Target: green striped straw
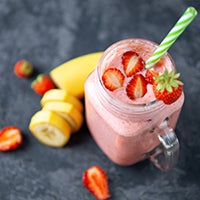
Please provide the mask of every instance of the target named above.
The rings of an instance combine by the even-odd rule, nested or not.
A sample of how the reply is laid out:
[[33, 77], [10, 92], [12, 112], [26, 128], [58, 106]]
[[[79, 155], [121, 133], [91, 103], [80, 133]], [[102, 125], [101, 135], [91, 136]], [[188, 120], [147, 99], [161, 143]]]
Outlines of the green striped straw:
[[193, 7], [188, 7], [181, 17], [174, 26], [161, 43], [157, 48], [156, 50], [146, 62], [145, 64], [145, 68], [148, 69], [152, 68], [160, 59], [168, 50], [181, 34], [189, 24], [190, 24], [197, 14], [197, 10]]

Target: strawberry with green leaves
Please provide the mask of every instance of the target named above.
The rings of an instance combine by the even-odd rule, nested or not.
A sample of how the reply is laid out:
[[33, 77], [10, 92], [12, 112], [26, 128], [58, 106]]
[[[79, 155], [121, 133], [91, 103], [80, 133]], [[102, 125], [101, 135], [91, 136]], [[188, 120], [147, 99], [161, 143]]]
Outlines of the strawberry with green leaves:
[[14, 66], [14, 72], [16, 75], [17, 76], [21, 78], [27, 78], [31, 76], [33, 72], [33, 68], [31, 63], [26, 60], [19, 60]]
[[36, 79], [33, 81], [31, 86], [32, 88], [37, 94], [42, 95], [46, 92], [51, 89], [54, 89], [55, 87], [54, 83], [53, 82], [49, 76], [43, 74], [39, 74], [41, 75], [38, 75]]
[[175, 73], [174, 69], [170, 72], [169, 73], [166, 69], [165, 72], [163, 74], [159, 74], [156, 78], [155, 76], [155, 80], [153, 84], [153, 91], [155, 96], [158, 100], [162, 100], [165, 104], [171, 104], [175, 102], [181, 95], [183, 90], [183, 83], [179, 80], [180, 74], [181, 73]]

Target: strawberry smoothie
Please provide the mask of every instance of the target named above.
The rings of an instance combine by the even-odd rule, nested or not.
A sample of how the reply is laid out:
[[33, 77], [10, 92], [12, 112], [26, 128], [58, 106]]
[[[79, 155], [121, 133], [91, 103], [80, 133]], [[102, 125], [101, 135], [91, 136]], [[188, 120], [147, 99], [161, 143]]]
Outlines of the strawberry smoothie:
[[[139, 92], [134, 90], [134, 94], [138, 98], [132, 98], [129, 94], [129, 83], [133, 77], [130, 66], [125, 67], [122, 58], [125, 52], [131, 51], [136, 52], [136, 58], [134, 57], [130, 62], [135, 63], [137, 56], [143, 60], [138, 62], [146, 61], [155, 50], [157, 44], [143, 39], [127, 39], [114, 44], [106, 50], [100, 60], [96, 69], [88, 78], [85, 84], [85, 86], [86, 121], [92, 136], [104, 153], [115, 163], [121, 165], [131, 165], [150, 157], [150, 156], [161, 143], [159, 139], [158, 135], [165, 135], [165, 132], [160, 125], [166, 121], [169, 131], [175, 128], [184, 100], [184, 93], [174, 102], [170, 104], [166, 104], [161, 101], [157, 100], [153, 92], [153, 85], [145, 82], [145, 92], [141, 86], [135, 86], [139, 88]], [[154, 67], [153, 71], [164, 73], [165, 69], [169, 71], [173, 70], [175, 66], [171, 58], [167, 53]], [[108, 77], [104, 78], [103, 73], [109, 69], [116, 69], [114, 71], [120, 79], [119, 83], [114, 81], [114, 89], [110, 87], [107, 82]], [[146, 69], [138, 70], [137, 74], [141, 74], [145, 78]], [[124, 82], [121, 84], [121, 78]], [[118, 88], [118, 84], [122, 85]], [[141, 81], [139, 78], [139, 84]]]

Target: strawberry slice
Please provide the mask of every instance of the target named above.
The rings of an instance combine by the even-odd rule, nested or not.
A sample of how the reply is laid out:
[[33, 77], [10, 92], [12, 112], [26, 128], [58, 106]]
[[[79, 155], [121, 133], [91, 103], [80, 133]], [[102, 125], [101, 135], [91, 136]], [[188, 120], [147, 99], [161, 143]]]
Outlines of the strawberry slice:
[[146, 80], [149, 84], [153, 84], [156, 76], [157, 77], [158, 77], [158, 73], [152, 70], [147, 70], [145, 74], [145, 78]]
[[124, 76], [120, 70], [115, 68], [109, 68], [103, 73], [102, 80], [105, 86], [108, 90], [113, 91], [123, 86], [124, 81], [125, 77]]
[[126, 88], [126, 92], [128, 97], [132, 100], [136, 99], [137, 98], [143, 97], [146, 94], [147, 90], [147, 81], [146, 81], [144, 76], [141, 74], [136, 74], [131, 80], [128, 84]]
[[14, 126], [6, 126], [8, 127], [4, 127], [0, 132], [0, 151], [7, 151], [16, 149], [22, 142], [22, 135], [20, 129]]
[[122, 57], [122, 62], [124, 69], [124, 71], [127, 76], [128, 77], [132, 76], [138, 72], [142, 71], [144, 68], [144, 62], [142, 58], [136, 53], [132, 51], [128, 51], [124, 53]]
[[103, 169], [98, 166], [92, 166], [84, 172], [82, 180], [83, 184], [96, 198], [96, 199], [101, 200], [105, 200], [109, 198], [111, 196], [109, 191], [108, 184], [108, 179], [106, 174], [103, 170]]
[[171, 104], [175, 102], [181, 95], [183, 90], [183, 83], [179, 80], [180, 74], [178, 73], [175, 74], [175, 71], [173, 70], [170, 72], [167, 71], [167, 70], [163, 73], [165, 74], [160, 74], [159, 76], [155, 78], [155, 80], [153, 84], [153, 91], [155, 96], [158, 100], [162, 100], [165, 104]]

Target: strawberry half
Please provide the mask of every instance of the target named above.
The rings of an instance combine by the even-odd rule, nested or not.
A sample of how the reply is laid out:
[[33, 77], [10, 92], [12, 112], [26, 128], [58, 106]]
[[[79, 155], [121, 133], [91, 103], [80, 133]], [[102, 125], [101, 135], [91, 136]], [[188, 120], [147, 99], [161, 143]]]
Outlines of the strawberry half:
[[17, 76], [21, 78], [27, 78], [31, 76], [33, 72], [33, 68], [31, 63], [26, 60], [19, 60], [14, 66], [14, 72], [16, 75]]
[[4, 128], [0, 131], [0, 151], [7, 151], [16, 149], [20, 144], [21, 146], [22, 140], [22, 135], [20, 129], [14, 126], [8, 126]]
[[124, 76], [120, 70], [115, 68], [108, 68], [108, 69], [104, 71], [102, 78], [103, 83], [108, 90], [113, 91], [123, 86], [124, 81], [125, 77]]
[[145, 78], [146, 80], [149, 84], [153, 84], [155, 79], [158, 75], [158, 73], [152, 70], [147, 70], [145, 74]]
[[147, 81], [146, 81], [144, 76], [141, 74], [136, 74], [131, 80], [128, 84], [126, 88], [126, 92], [128, 97], [132, 100], [134, 100], [134, 99], [143, 97], [145, 95], [147, 91]]
[[36, 79], [33, 81], [31, 86], [34, 91], [38, 94], [42, 95], [46, 92], [51, 89], [54, 89], [55, 87], [54, 83], [53, 82], [50, 77], [46, 75], [41, 74], [39, 75], [38, 75]]
[[173, 69], [171, 72], [168, 72], [167, 69], [164, 73], [155, 78], [155, 80], [153, 84], [153, 91], [155, 96], [158, 100], [162, 100], [165, 104], [171, 104], [177, 100], [181, 95], [183, 90], [183, 84], [179, 79], [180, 75], [178, 72], [176, 75]]
[[109, 191], [108, 184], [108, 179], [106, 174], [103, 170], [103, 169], [98, 166], [92, 166], [84, 172], [82, 180], [83, 184], [96, 198], [96, 199], [101, 200], [105, 200], [109, 198], [111, 196]]
[[142, 71], [144, 68], [144, 62], [142, 58], [136, 53], [132, 51], [128, 51], [124, 53], [122, 57], [122, 62], [124, 69], [124, 71], [127, 77], [128, 77], [132, 76], [138, 72]]

